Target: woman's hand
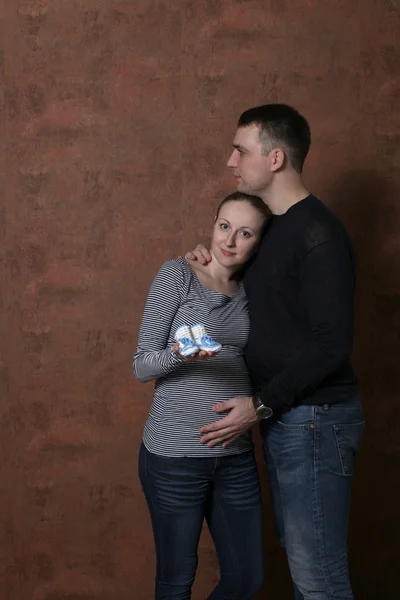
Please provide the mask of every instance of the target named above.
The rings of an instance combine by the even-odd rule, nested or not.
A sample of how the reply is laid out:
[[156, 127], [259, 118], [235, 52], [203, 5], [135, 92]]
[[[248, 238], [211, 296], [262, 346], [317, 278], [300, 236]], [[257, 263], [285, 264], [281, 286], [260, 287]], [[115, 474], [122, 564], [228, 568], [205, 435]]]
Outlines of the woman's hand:
[[200, 350], [195, 354], [189, 356], [183, 357], [179, 350], [179, 344], [177, 341], [172, 347], [173, 351], [180, 356], [181, 356], [187, 360], [204, 360], [211, 357], [216, 355], [218, 353], [201, 350]]

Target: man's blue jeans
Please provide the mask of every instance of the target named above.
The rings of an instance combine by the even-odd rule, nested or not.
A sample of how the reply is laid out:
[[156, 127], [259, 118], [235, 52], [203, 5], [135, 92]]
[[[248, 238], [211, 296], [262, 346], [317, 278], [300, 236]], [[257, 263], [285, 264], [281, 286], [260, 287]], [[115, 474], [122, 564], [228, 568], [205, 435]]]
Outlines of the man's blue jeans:
[[281, 415], [278, 421], [261, 421], [261, 430], [277, 527], [281, 542], [286, 551], [297, 600], [352, 600], [353, 596], [348, 572], [347, 539], [350, 497], [355, 456], [360, 446], [364, 424], [363, 412], [359, 398], [329, 406], [299, 406]]
[[189, 600], [197, 566], [197, 550], [204, 517], [207, 521], [216, 548], [220, 569], [220, 581], [209, 597], [210, 600], [250, 600], [262, 585], [263, 573], [262, 507], [256, 462], [252, 451], [236, 455], [210, 458], [167, 458], [150, 453], [142, 444], [139, 455], [139, 475], [151, 516], [157, 556], [155, 600]]

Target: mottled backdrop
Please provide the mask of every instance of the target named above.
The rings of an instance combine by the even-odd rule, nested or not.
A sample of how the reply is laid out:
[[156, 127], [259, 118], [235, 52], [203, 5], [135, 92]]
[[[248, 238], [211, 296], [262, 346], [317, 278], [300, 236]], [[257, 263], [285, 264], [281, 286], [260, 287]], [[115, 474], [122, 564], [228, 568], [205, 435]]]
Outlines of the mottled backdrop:
[[[154, 556], [149, 520], [136, 474], [137, 451], [153, 388], [137, 384], [130, 371], [141, 312], [149, 284], [162, 260], [182, 254], [208, 235], [213, 208], [223, 194], [234, 188], [225, 168], [237, 116], [251, 105], [278, 100], [293, 104], [308, 117], [313, 131], [313, 144], [306, 171], [306, 183], [344, 219], [357, 247], [359, 266], [355, 362], [360, 378], [368, 425], [356, 475], [350, 538], [351, 573], [359, 600], [397, 600], [400, 547], [399, 504], [400, 413], [399, 409], [400, 259], [400, 2], [389, 0], [2, 0], [1, 173], [3, 200], [0, 215], [1, 306], [0, 403], [0, 600], [152, 600]], [[273, 532], [268, 492], [265, 486], [267, 581], [260, 598], [292, 598], [285, 562]], [[201, 540], [199, 573], [193, 598], [203, 600], [218, 576], [214, 552], [206, 530]]]

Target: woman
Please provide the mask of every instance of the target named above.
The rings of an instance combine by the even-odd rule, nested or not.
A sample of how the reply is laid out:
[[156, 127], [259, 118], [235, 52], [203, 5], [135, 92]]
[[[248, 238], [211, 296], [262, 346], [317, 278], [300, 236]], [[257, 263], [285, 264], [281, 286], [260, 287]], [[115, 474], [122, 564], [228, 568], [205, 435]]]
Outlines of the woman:
[[[151, 287], [144, 312], [134, 362], [134, 373], [141, 382], [156, 380], [154, 396], [139, 455], [139, 475], [151, 515], [157, 558], [155, 599], [190, 600], [197, 564], [197, 549], [204, 518], [208, 524], [217, 552], [220, 568], [220, 581], [210, 596], [210, 600], [250, 600], [261, 586], [263, 573], [262, 530], [262, 510], [258, 476], [250, 432], [224, 448], [220, 446], [209, 448], [200, 443], [199, 427], [224, 416], [213, 412], [213, 404], [238, 396], [250, 396], [252, 390], [243, 355], [249, 328], [246, 296], [240, 278], [244, 266], [257, 250], [268, 213], [260, 198], [236, 192], [223, 200], [218, 209], [214, 225], [211, 246], [212, 260], [205, 274], [190, 266], [182, 259], [168, 261], [162, 266]], [[223, 345], [217, 354], [202, 350], [191, 356], [183, 357], [174, 337], [183, 324], [192, 327], [201, 322], [212, 339]]]

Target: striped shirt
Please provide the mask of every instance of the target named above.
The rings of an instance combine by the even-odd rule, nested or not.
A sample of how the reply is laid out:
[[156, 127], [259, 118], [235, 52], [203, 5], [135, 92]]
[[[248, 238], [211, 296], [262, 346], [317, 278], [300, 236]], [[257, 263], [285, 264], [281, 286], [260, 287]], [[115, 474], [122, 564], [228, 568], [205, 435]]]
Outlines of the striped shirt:
[[[207, 457], [241, 453], [252, 448], [251, 433], [247, 433], [224, 448], [220, 444], [213, 448], [201, 445], [199, 428], [223, 417], [228, 413], [217, 414], [211, 410], [213, 404], [239, 396], [251, 396], [252, 388], [244, 358], [244, 351], [249, 331], [249, 320], [246, 297], [243, 284], [233, 297], [206, 289], [183, 258], [164, 262], [152, 284], [145, 307], [139, 333], [138, 346], [135, 353], [133, 365], [135, 375], [142, 382], [156, 380], [153, 401], [144, 431], [143, 441], [149, 452], [170, 457]], [[202, 361], [186, 360], [172, 351], [176, 330], [183, 324], [191, 326], [202, 323], [211, 337], [223, 345], [219, 354]]]

